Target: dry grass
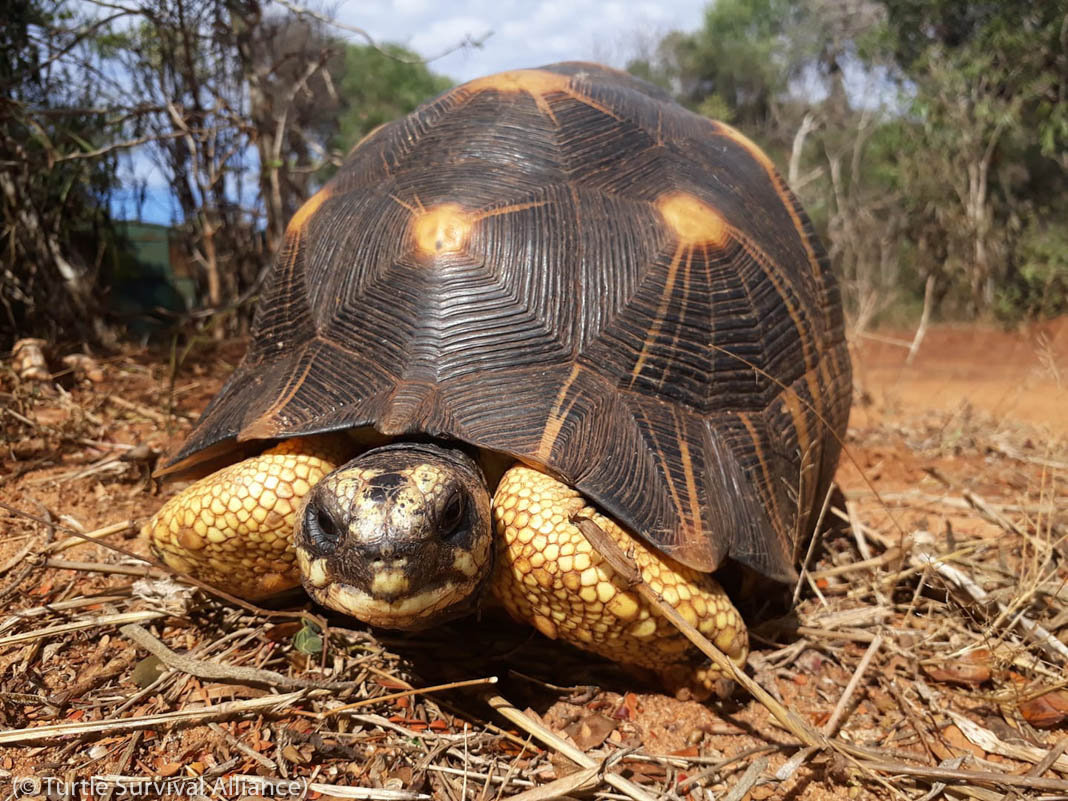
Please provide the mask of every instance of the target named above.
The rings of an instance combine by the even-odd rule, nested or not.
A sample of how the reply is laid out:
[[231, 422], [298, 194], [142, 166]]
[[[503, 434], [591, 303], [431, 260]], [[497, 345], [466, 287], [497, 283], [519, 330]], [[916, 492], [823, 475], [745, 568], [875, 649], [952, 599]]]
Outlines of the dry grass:
[[1068, 448], [1051, 437], [961, 407], [949, 413], [870, 415], [849, 437], [857, 467], [843, 466], [824, 532], [807, 562], [794, 611], [777, 618], [755, 608], [754, 652], [745, 681], [760, 688], [705, 705], [665, 698], [640, 677], [543, 639], [492, 615], [417, 636], [377, 635], [344, 619], [318, 620], [299, 596], [282, 609], [263, 610], [179, 584], [136, 558], [145, 548], [128, 534], [162, 502], [144, 482], [143, 460], [117, 459], [141, 444], [161, 449], [176, 440], [218, 381], [183, 373], [172, 389], [163, 360], [126, 356], [107, 363], [105, 382], [52, 393], [0, 373], [0, 431], [3, 437], [0, 522], [0, 773], [9, 777], [101, 778], [91, 797], [105, 800], [136, 779], [203, 780], [227, 799], [282, 780], [299, 780], [310, 797], [389, 799], [541, 799], [576, 796], [631, 799], [1068, 798], [1068, 488]]

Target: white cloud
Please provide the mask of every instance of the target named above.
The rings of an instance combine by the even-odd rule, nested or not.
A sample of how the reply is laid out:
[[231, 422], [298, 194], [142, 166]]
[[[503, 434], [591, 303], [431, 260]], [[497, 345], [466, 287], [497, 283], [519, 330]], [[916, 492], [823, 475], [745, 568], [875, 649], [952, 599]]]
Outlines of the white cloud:
[[393, 9], [399, 14], [403, 16], [421, 16], [426, 14], [432, 8], [433, 4], [432, 0], [394, 0], [393, 4]]
[[470, 37], [478, 38], [488, 30], [493, 32], [482, 48], [453, 53], [433, 62], [432, 69], [461, 81], [503, 70], [534, 66], [558, 60], [607, 60], [620, 67], [631, 52], [630, 44], [649, 34], [650, 29], [662, 34], [672, 29], [693, 30], [700, 26], [708, 0], [670, 0], [666, 2], [605, 0], [454, 0], [445, 3], [432, 0], [398, 0], [371, 2], [347, 0], [336, 9], [339, 21], [365, 28], [380, 41], [397, 41], [430, 58]]

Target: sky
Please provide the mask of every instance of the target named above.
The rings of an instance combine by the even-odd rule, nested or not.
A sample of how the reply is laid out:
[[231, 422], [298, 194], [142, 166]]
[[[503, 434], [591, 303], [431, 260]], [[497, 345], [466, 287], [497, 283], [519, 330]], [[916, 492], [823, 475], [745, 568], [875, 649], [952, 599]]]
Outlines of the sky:
[[335, 16], [340, 22], [365, 29], [379, 42], [392, 41], [406, 46], [429, 59], [459, 44], [468, 36], [477, 39], [491, 32], [481, 48], [455, 52], [433, 60], [430, 68], [459, 82], [503, 70], [531, 67], [563, 60], [593, 60], [620, 67], [641, 48], [673, 30], [693, 31], [700, 27], [707, 0], [475, 0], [343, 0], [336, 8]]
[[[591, 60], [622, 68], [630, 58], [655, 45], [664, 34], [674, 30], [693, 31], [701, 27], [707, 0], [406, 0], [344, 0], [330, 7], [337, 22], [365, 30], [379, 43], [396, 42], [430, 60], [430, 69], [459, 83], [499, 71], [537, 66], [563, 60]], [[157, 172], [147, 161], [135, 155], [128, 169], [149, 182], [142, 199], [132, 191], [117, 191], [112, 200], [112, 209], [118, 218], [139, 218], [147, 222], [170, 223], [176, 211], [174, 200], [166, 186], [157, 183]], [[481, 47], [454, 49], [468, 38], [484, 41]], [[361, 45], [366, 41], [344, 30], [336, 32]], [[310, 8], [322, 7], [312, 0], [300, 3]]]

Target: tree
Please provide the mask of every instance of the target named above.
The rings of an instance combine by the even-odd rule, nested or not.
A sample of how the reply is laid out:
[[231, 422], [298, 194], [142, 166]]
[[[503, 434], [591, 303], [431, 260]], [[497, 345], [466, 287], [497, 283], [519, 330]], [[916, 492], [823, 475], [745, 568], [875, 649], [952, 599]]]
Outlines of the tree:
[[313, 180], [322, 165], [330, 160], [329, 144], [336, 131], [340, 101], [334, 82], [344, 74], [344, 43], [328, 31], [324, 22], [311, 17], [287, 15], [263, 17], [258, 6], [253, 6], [245, 18], [237, 20], [234, 37], [249, 93], [249, 114], [259, 161], [259, 191], [264, 210], [268, 250], [273, 253], [280, 244], [286, 223], [310, 194]]
[[337, 130], [332, 141], [336, 151], [346, 153], [361, 139], [373, 129], [384, 123], [408, 114], [418, 105], [453, 86], [449, 78], [433, 73], [417, 55], [400, 46], [388, 44], [381, 47], [362, 45], [350, 45], [345, 48], [343, 65], [335, 77], [341, 102]]
[[0, 78], [6, 91], [0, 121], [0, 201], [3, 205], [5, 248], [0, 306], [12, 331], [52, 334], [61, 329], [85, 337], [104, 326], [101, 310], [103, 242], [109, 229], [108, 200], [120, 166], [149, 161], [174, 198], [174, 220], [207, 308], [194, 310], [193, 320], [208, 320], [216, 336], [239, 331], [248, 320], [259, 278], [282, 239], [285, 224], [324, 178], [323, 166], [336, 164], [363, 130], [407, 111], [449, 84], [400, 48], [345, 45], [326, 17], [287, 5], [281, 14], [256, 0], [91, 0], [67, 7], [68, 0], [18, 0], [0, 34]]
[[1068, 1], [992, 0], [721, 0], [709, 8], [701, 31], [668, 34], [650, 55], [629, 64], [632, 71], [667, 88], [694, 110], [732, 122], [763, 146], [780, 165], [824, 236], [854, 322], [861, 327], [893, 306], [930, 297], [948, 314], [1015, 316], [1032, 310], [1068, 310], [1068, 265], [1060, 246], [1068, 235]]
[[5, 8], [5, 23], [0, 28], [0, 207], [3, 223], [0, 233], [0, 308], [0, 349], [6, 348], [20, 331], [56, 336], [69, 323], [63, 332], [93, 341], [107, 335], [101, 324], [98, 276], [106, 247], [115, 240], [108, 211], [108, 195], [116, 181], [116, 153], [107, 148], [112, 123], [97, 113], [91, 88], [97, 30], [63, 2], [49, 3], [44, 0], [14, 0]]
[[797, 67], [787, 62], [782, 44], [787, 31], [795, 24], [798, 16], [797, 5], [787, 0], [720, 0], [707, 8], [703, 28], [691, 34], [671, 33], [663, 39], [651, 59], [636, 60], [628, 64], [628, 71], [669, 89], [683, 103], [710, 116], [729, 121], [751, 132], [768, 133], [775, 122], [777, 104]]
[[[927, 268], [940, 276], [950, 298], [959, 286], [959, 302], [970, 315], [992, 310], [1003, 295], [998, 288], [1031, 283], [1021, 272], [1023, 258], [1044, 288], [1062, 269], [1058, 258], [1041, 265], [1048, 248], [1033, 247], [1035, 238], [1049, 239], [1046, 212], [1061, 206], [1068, 180], [1068, 103], [1068, 55], [1065, 51], [1065, 32], [1068, 28], [1068, 3], [997, 2], [971, 3], [954, 0], [918, 3], [913, 0], [886, 0], [887, 18], [886, 36], [911, 93], [910, 111], [915, 123], [910, 165], [902, 172], [908, 197], [927, 199], [913, 216], [913, 236], [919, 241], [937, 239], [927, 248], [939, 258]], [[1024, 296], [1044, 289], [1017, 292], [1016, 303], [1031, 304]], [[933, 229], [923, 215], [933, 216], [938, 223]]]

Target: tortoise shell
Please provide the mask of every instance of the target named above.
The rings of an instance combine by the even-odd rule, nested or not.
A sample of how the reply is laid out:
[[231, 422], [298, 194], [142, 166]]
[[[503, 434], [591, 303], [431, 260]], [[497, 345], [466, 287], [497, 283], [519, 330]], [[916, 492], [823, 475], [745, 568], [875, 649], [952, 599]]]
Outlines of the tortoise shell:
[[565, 63], [490, 76], [457, 87], [364, 137], [332, 180], [294, 215], [260, 298], [247, 355], [204, 413], [167, 473], [243, 442], [362, 427], [393, 437], [420, 435], [469, 443], [543, 469], [580, 490], [623, 525], [686, 565], [710, 572], [729, 556], [779, 580], [794, 575], [795, 543], [811, 526], [836, 464], [850, 404], [851, 376], [838, 289], [807, 216], [765, 154], [736, 130], [690, 113], [654, 86], [594, 64]]

